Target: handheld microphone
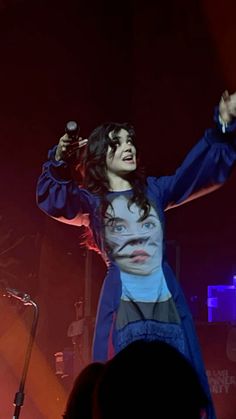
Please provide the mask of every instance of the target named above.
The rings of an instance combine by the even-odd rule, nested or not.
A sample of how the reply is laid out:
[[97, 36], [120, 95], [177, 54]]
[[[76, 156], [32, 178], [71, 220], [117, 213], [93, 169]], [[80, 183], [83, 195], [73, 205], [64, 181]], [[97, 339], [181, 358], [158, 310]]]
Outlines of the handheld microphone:
[[76, 121], [71, 120], [66, 123], [65, 132], [71, 139], [77, 139], [80, 128], [80, 127]]

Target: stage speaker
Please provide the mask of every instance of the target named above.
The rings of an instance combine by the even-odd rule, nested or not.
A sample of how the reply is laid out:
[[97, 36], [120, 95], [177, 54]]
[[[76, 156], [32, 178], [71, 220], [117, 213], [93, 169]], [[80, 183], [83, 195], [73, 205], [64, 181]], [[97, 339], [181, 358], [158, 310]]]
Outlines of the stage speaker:
[[221, 322], [215, 323], [197, 323], [197, 330], [204, 359], [212, 395], [216, 410], [217, 415], [217, 419], [236, 419], [236, 324]]

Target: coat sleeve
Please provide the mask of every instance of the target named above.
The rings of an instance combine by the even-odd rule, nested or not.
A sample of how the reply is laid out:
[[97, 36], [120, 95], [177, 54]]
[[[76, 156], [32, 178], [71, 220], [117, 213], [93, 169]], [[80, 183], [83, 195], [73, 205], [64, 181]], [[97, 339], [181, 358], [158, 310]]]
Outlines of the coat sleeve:
[[220, 187], [228, 179], [236, 160], [236, 136], [233, 132], [224, 134], [216, 128], [207, 130], [202, 138], [187, 155], [183, 162], [173, 175], [156, 178], [150, 178], [150, 183], [154, 186], [158, 188], [160, 198], [164, 209], [166, 210], [180, 205], [198, 197], [206, 194]]
[[71, 179], [70, 172], [67, 164], [63, 161], [57, 161], [54, 159], [56, 146], [48, 153], [48, 161], [44, 163], [42, 172], [38, 179], [36, 191], [36, 201], [40, 209], [50, 216], [60, 221], [71, 224], [80, 225], [88, 223], [88, 215], [90, 215], [95, 205], [94, 196], [85, 189], [79, 187], [76, 181]]

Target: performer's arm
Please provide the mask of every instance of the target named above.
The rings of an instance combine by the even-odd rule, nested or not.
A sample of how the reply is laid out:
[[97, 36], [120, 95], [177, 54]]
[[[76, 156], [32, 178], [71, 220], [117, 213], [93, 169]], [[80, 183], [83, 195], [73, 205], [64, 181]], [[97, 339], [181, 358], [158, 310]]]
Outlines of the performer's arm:
[[[44, 163], [42, 172], [37, 183], [37, 203], [40, 209], [52, 217], [63, 222], [76, 225], [88, 224], [89, 222], [88, 216], [92, 211], [95, 205], [94, 196], [86, 190], [79, 187], [77, 182], [72, 179], [70, 167], [67, 157], [71, 152], [71, 143], [66, 133], [59, 141], [58, 145], [52, 148], [48, 154], [48, 161]], [[82, 140], [80, 137], [80, 147], [84, 146], [87, 142], [87, 140]]]
[[216, 126], [206, 131], [203, 137], [193, 148], [188, 154], [181, 165], [176, 171], [174, 175], [157, 178], [151, 178], [149, 181], [158, 188], [165, 209], [169, 209], [206, 194], [220, 187], [228, 179], [236, 160], [236, 92], [233, 95], [225, 97], [225, 99], [221, 99], [219, 106], [215, 109], [215, 118]]

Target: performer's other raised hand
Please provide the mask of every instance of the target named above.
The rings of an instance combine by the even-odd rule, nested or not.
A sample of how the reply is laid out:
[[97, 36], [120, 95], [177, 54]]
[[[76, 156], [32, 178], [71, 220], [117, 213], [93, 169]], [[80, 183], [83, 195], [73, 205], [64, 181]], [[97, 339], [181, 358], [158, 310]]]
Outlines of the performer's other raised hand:
[[219, 105], [219, 114], [221, 119], [225, 124], [230, 123], [235, 117], [236, 119], [236, 92], [230, 95], [228, 91], [226, 90], [225, 90], [222, 95]]

